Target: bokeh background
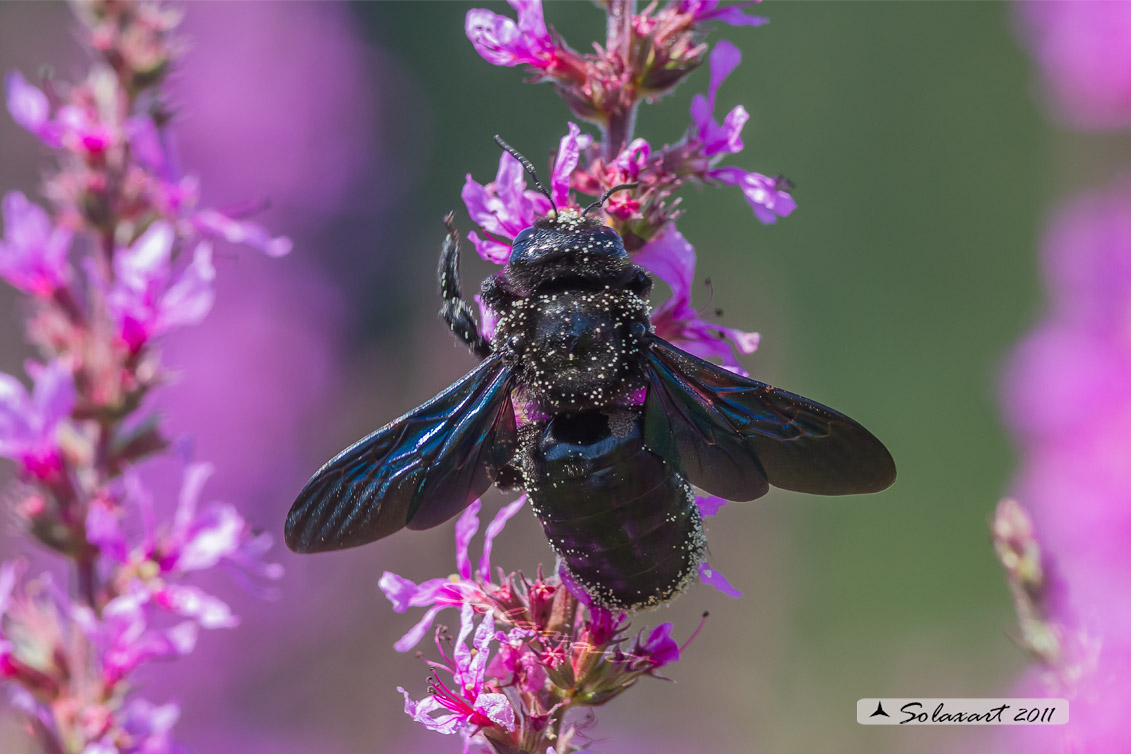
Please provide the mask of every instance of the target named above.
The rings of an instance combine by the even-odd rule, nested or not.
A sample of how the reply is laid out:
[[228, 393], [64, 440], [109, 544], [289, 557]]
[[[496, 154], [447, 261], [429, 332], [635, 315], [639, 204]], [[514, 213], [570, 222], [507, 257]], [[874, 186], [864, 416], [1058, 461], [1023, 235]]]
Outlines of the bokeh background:
[[[700, 252], [699, 275], [714, 280], [714, 300], [731, 326], [762, 332], [762, 347], [744, 361], [752, 375], [843, 409], [883, 437], [899, 464], [898, 484], [882, 495], [826, 500], [778, 491], [753, 504], [727, 506], [710, 531], [711, 560], [746, 596], [736, 601], [701, 587], [641, 621], [673, 621], [682, 637], [710, 610], [706, 630], [669, 674], [676, 683], [646, 682], [600, 711], [592, 748], [603, 753], [984, 751], [991, 739], [985, 730], [866, 728], [854, 723], [855, 699], [868, 696], [995, 696], [1008, 694], [1028, 662], [1007, 636], [1016, 618], [990, 542], [987, 518], [1015, 475], [1018, 453], [1003, 429], [1000, 384], [1005, 359], [1042, 310], [1036, 251], [1048, 211], [1075, 188], [1111, 178], [1131, 152], [1127, 139], [1077, 136], [1048, 123], [1032, 62], [1020, 44], [1014, 7], [998, 3], [808, 3], [762, 5], [770, 26], [715, 30], [743, 50], [744, 62], [720, 91], [720, 112], [743, 103], [753, 115], [738, 166], [794, 179], [799, 210], [773, 227], [759, 225], [736, 190], [689, 191], [680, 230]], [[479, 58], [462, 32], [467, 3], [188, 3], [189, 52], [175, 82], [184, 165], [202, 176], [206, 205], [269, 198], [262, 222], [295, 240], [295, 252], [280, 261], [230, 247], [218, 261], [218, 305], [204, 324], [169, 337], [166, 352], [183, 376], [162, 398], [171, 428], [195, 439], [195, 455], [218, 466], [207, 497], [235, 502], [258, 525], [277, 533], [296, 490], [336, 450], [442, 389], [473, 364], [438, 321], [434, 274], [444, 212], [457, 209], [465, 173], [489, 181], [499, 158], [490, 136], [498, 132], [541, 164], [556, 146], [569, 114], [548, 86], [524, 86], [519, 70], [494, 68]], [[397, 684], [423, 695], [427, 668], [390, 646], [417, 618], [394, 613], [375, 585], [386, 568], [417, 580], [454, 571], [451, 524], [346, 553], [302, 558], [275, 547], [287, 571], [278, 600], [259, 602], [234, 584], [215, 585], [245, 619], [236, 631], [209, 633], [189, 660], [151, 672], [147, 697], [182, 701], [181, 737], [199, 752], [456, 752], [460, 743], [425, 732], [404, 715]], [[85, 66], [62, 3], [2, 3], [0, 7], [0, 69], [33, 73], [44, 63], [69, 76]], [[36, 186], [43, 159], [30, 136], [0, 117], [0, 192]], [[637, 131], [654, 143], [676, 140], [687, 126], [690, 96], [707, 88], [704, 68], [670, 98], [642, 110]], [[532, 515], [512, 521], [496, 549], [498, 564], [529, 571], [552, 556]], [[587, 2], [550, 2], [546, 18], [579, 50], [603, 36], [603, 14]], [[25, 356], [14, 294], [0, 289], [0, 370], [15, 372]], [[475, 282], [493, 270], [467, 253], [464, 279]], [[0, 557], [23, 547], [5, 528]], [[16, 739], [0, 737], [0, 750], [20, 752]]]

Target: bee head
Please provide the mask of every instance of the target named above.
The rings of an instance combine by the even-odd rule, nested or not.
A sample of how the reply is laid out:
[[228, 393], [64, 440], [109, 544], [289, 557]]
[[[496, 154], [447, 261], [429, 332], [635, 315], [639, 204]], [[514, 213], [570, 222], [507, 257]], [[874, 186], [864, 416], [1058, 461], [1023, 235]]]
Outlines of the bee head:
[[583, 216], [576, 210], [566, 209], [537, 220], [534, 224], [520, 232], [513, 241], [509, 264], [519, 266], [545, 266], [559, 264], [583, 264], [589, 261], [627, 259], [628, 255], [621, 238], [613, 229], [596, 219]]

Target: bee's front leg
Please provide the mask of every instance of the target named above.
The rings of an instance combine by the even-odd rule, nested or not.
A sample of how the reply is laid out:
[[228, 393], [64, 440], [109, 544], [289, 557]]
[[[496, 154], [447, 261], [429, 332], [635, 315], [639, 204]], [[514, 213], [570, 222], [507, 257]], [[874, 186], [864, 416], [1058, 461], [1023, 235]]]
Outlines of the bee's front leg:
[[453, 214], [449, 213], [443, 221], [448, 232], [443, 243], [437, 273], [442, 301], [440, 316], [448, 325], [457, 338], [468, 346], [471, 351], [482, 360], [491, 354], [490, 344], [482, 335], [471, 306], [463, 299], [459, 275], [460, 246], [459, 235], [453, 224]]

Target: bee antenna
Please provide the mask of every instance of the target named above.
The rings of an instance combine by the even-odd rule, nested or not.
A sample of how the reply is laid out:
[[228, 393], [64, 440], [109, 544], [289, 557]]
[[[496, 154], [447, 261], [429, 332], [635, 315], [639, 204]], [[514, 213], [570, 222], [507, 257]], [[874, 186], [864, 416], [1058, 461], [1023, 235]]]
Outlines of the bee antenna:
[[511, 155], [521, 163], [523, 167], [530, 176], [538, 190], [549, 200], [556, 216], [558, 211], [550, 193], [540, 181], [537, 176], [536, 171], [533, 165], [529, 160], [496, 134], [493, 139], [502, 149]]
[[620, 184], [609, 189], [602, 195], [600, 199], [588, 205], [582, 213], [582, 217], [586, 215], [592, 210], [600, 207], [608, 200], [611, 195], [617, 191], [636, 188], [639, 184], [637, 183], [631, 183], [629, 184]]

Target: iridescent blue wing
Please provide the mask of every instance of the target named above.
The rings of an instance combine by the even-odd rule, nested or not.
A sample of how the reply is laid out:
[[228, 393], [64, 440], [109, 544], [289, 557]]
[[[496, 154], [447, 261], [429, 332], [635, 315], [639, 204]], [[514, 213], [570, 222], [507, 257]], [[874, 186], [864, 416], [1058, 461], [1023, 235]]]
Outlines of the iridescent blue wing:
[[288, 515], [284, 534], [288, 548], [302, 553], [344, 549], [377, 540], [403, 528], [422, 529], [433, 527], [456, 515], [490, 487], [500, 468], [510, 460], [518, 441], [510, 394], [514, 377], [498, 355], [493, 355], [436, 397], [341, 452], [318, 471], [299, 494]]
[[769, 486], [814, 494], [834, 495], [876, 492], [891, 486], [897, 474], [892, 457], [882, 443], [859, 423], [832, 409], [808, 399], [735, 374], [681, 350], [666, 341], [652, 337], [647, 350], [648, 392], [644, 407], [644, 443], [650, 450], [676, 463], [692, 483], [711, 494], [737, 501], [752, 500], [766, 493]]

